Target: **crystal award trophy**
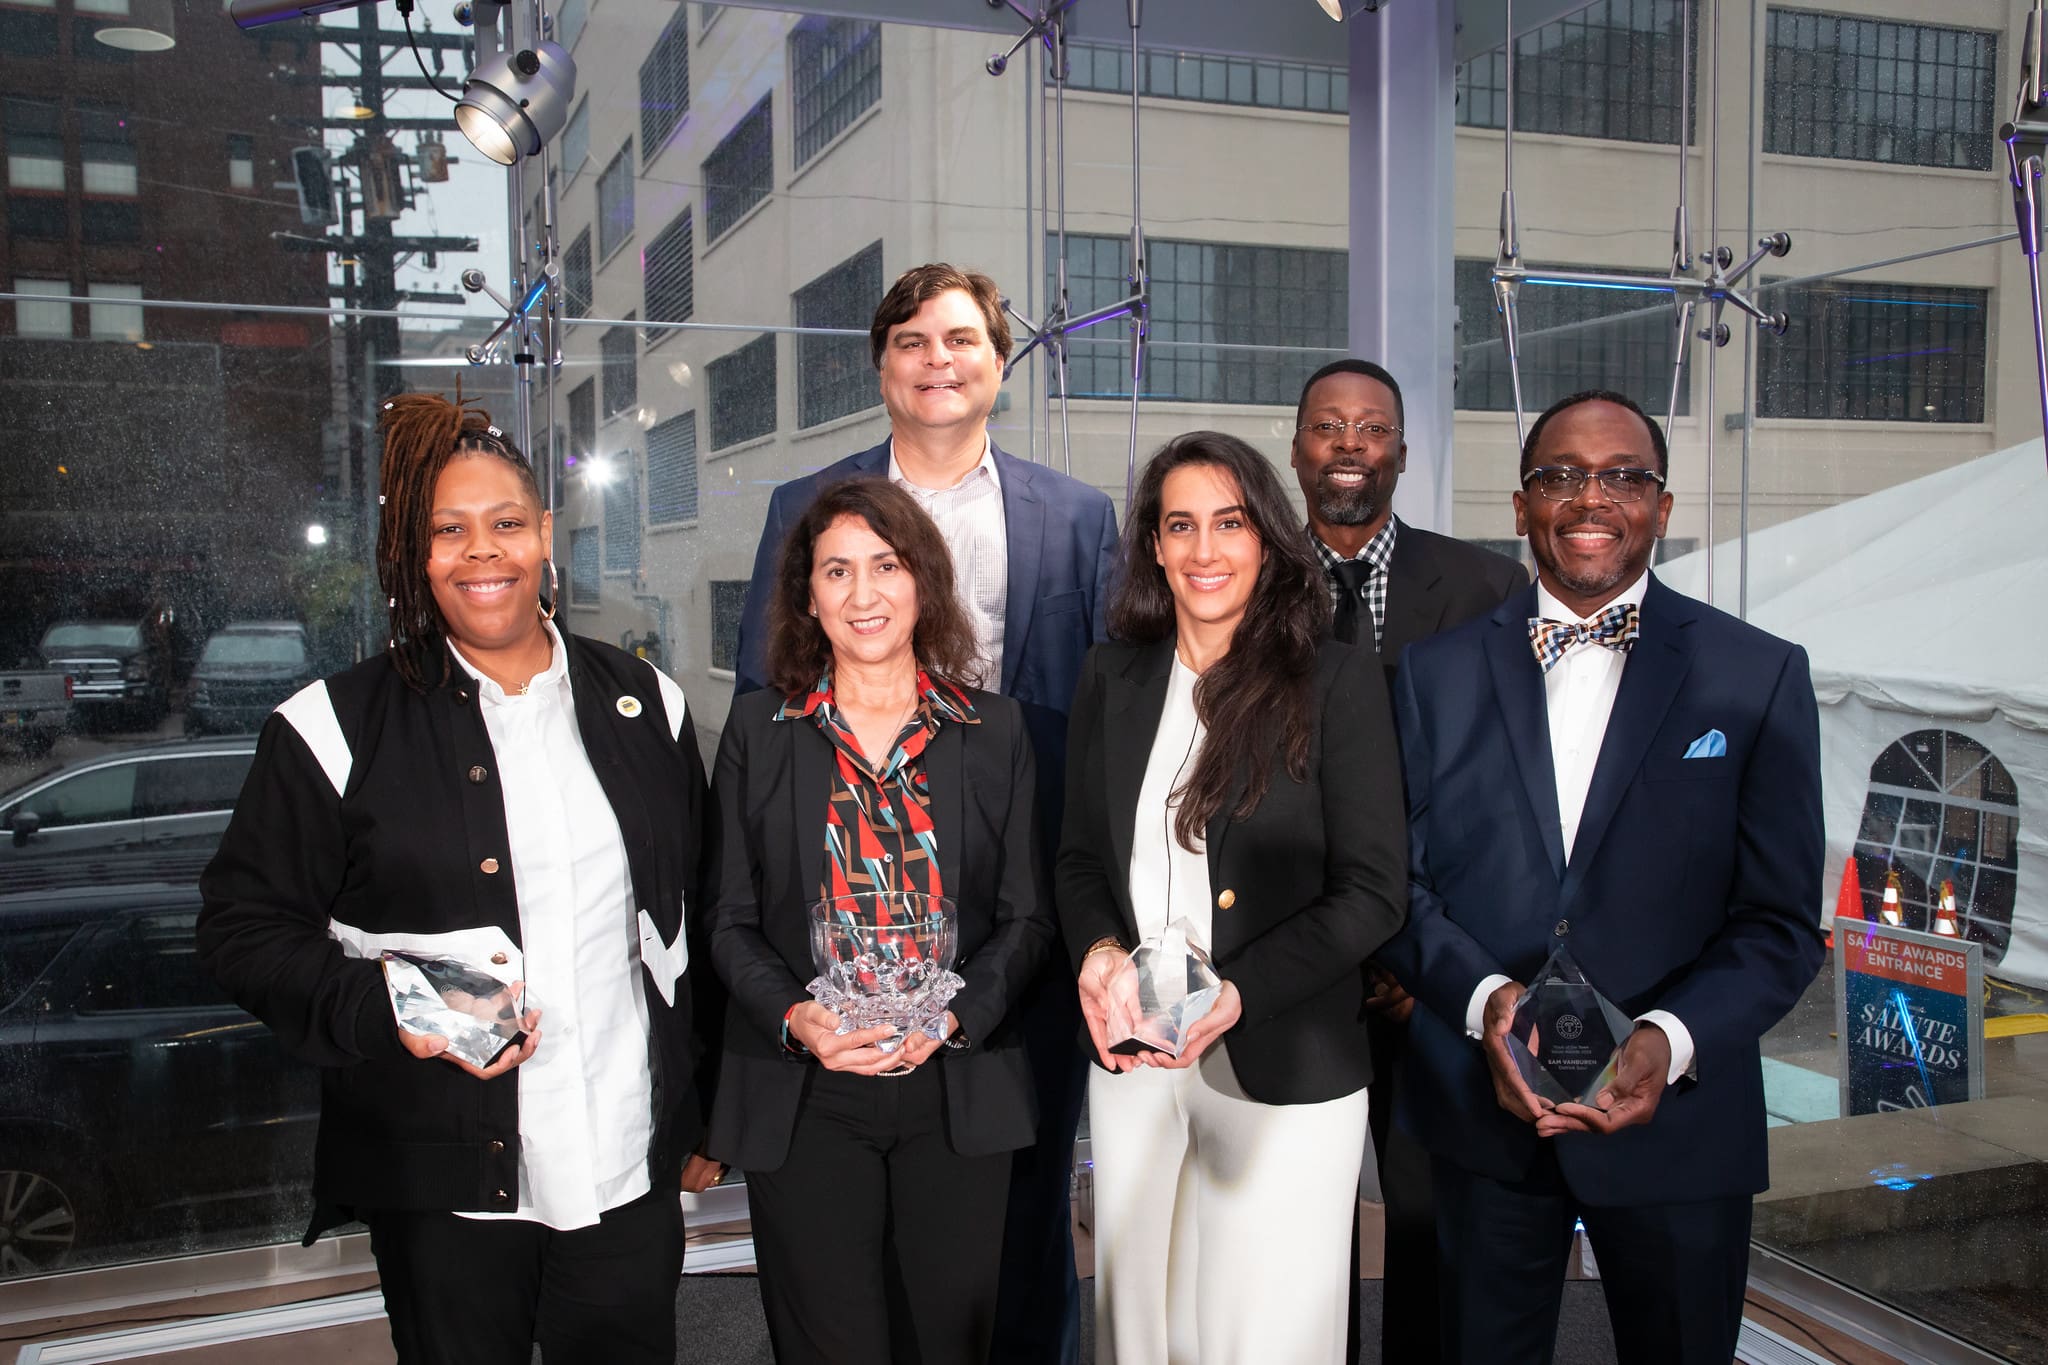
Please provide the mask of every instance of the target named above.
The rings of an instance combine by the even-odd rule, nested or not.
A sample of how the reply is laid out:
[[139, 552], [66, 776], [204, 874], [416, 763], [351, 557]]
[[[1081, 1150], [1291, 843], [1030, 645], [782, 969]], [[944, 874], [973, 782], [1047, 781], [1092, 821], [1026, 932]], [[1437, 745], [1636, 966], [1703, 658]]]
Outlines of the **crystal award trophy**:
[[1596, 1107], [1598, 1093], [1612, 1082], [1619, 1048], [1633, 1030], [1633, 1021], [1593, 987], [1567, 947], [1560, 945], [1550, 956], [1517, 1003], [1506, 1039], [1507, 1050], [1526, 1084], [1538, 1096], [1554, 1104], [1575, 1103]]
[[809, 908], [813, 964], [819, 974], [806, 987], [817, 1002], [840, 1017], [839, 1034], [880, 1026], [893, 1027], [896, 1035], [877, 1044], [882, 1052], [895, 1052], [915, 1030], [943, 1042], [948, 1004], [964, 983], [952, 970], [957, 950], [957, 914], [951, 899], [911, 892], [874, 892], [835, 897], [813, 902]]
[[483, 1069], [508, 1047], [520, 1045], [526, 1037], [521, 1021], [526, 1009], [523, 990], [480, 967], [457, 959], [387, 949], [380, 955], [387, 987], [399, 1027], [414, 1034], [443, 1036], [449, 1042], [446, 1054]]
[[1221, 982], [1206, 952], [1185, 919], [1175, 919], [1157, 937], [1144, 940], [1120, 965], [1109, 981], [1108, 1036], [1119, 1039], [1109, 1051], [1129, 1056], [1149, 1051], [1180, 1057], [1189, 1027], [1208, 1013], [1220, 994]]

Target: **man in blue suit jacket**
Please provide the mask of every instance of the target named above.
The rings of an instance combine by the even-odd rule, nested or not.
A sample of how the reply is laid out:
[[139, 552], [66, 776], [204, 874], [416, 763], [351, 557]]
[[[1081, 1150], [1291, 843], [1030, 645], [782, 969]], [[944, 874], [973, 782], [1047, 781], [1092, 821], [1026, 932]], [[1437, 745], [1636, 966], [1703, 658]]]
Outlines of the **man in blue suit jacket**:
[[[938, 523], [952, 552], [963, 603], [974, 623], [988, 673], [983, 685], [1020, 703], [1037, 760], [1041, 847], [1047, 870], [1061, 820], [1067, 720], [1084, 655], [1105, 633], [1107, 587], [1119, 547], [1112, 504], [1100, 490], [997, 449], [986, 429], [1012, 343], [996, 286], [988, 277], [936, 263], [907, 270], [884, 297], [871, 326], [871, 350], [892, 429], [889, 440], [810, 475], [788, 481], [772, 495], [741, 620], [736, 695], [760, 688], [765, 677], [765, 611], [784, 532], [823, 487], [854, 476], [888, 477], [914, 494]], [[1078, 1360], [1079, 1305], [1068, 1196], [1072, 1148], [1086, 1081], [1086, 1059], [1077, 1045], [1081, 1024], [1074, 979], [1056, 966], [1044, 972], [1016, 1016], [1032, 1064], [1038, 1104], [1038, 1142], [1014, 1155], [992, 1362], [1069, 1365]]]
[[[1664, 434], [1629, 399], [1597, 391], [1562, 399], [1529, 430], [1514, 507], [1539, 569], [1538, 582], [1486, 617], [1408, 648], [1399, 673], [1396, 704], [1408, 792], [1411, 846], [1410, 922], [1379, 958], [1419, 1000], [1403, 1071], [1399, 1118], [1435, 1155], [1445, 1360], [1493, 1365], [1550, 1361], [1574, 1218], [1583, 1218], [1599, 1261], [1621, 1362], [1729, 1362], [1743, 1313], [1751, 1200], [1768, 1179], [1759, 1040], [1813, 980], [1823, 956], [1818, 922], [1823, 854], [1816, 703], [1803, 650], [1662, 586], [1646, 570], [1670, 512]], [[1516, 1072], [1504, 1043], [1515, 1003], [1553, 949], [1566, 942], [1592, 984], [1636, 1021], [1598, 1107], [1539, 1099]]]

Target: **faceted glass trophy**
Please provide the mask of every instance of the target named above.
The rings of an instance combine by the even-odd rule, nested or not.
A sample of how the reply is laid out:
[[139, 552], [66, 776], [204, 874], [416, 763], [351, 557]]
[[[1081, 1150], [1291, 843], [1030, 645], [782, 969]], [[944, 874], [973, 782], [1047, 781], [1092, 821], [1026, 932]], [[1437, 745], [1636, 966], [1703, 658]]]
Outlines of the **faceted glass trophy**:
[[411, 1033], [440, 1035], [448, 1040], [447, 1054], [484, 1069], [508, 1047], [524, 1043], [525, 991], [477, 966], [453, 959], [389, 950], [380, 954], [388, 991], [399, 1027]]
[[942, 1042], [946, 1035], [945, 1016], [951, 999], [965, 982], [952, 970], [957, 950], [957, 913], [951, 899], [910, 892], [879, 892], [836, 897], [813, 902], [809, 907], [813, 964], [819, 974], [806, 988], [820, 1004], [840, 1016], [839, 1035], [883, 1025], [895, 1029], [895, 1036], [876, 1044], [884, 1052], [895, 1052], [915, 1030]]
[[1632, 1020], [1597, 991], [1565, 946], [1558, 946], [1532, 981], [1516, 1006], [1506, 1041], [1508, 1050], [1526, 1084], [1537, 1095], [1555, 1104], [1578, 1103], [1594, 1107], [1598, 1092], [1612, 1082], [1618, 1049], [1634, 1028]]
[[1152, 1051], [1180, 1057], [1188, 1029], [1214, 1006], [1222, 986], [1207, 953], [1185, 919], [1175, 919], [1158, 937], [1145, 940], [1120, 965], [1109, 981], [1108, 1036], [1119, 1039], [1110, 1049], [1115, 1054], [1132, 1055]]

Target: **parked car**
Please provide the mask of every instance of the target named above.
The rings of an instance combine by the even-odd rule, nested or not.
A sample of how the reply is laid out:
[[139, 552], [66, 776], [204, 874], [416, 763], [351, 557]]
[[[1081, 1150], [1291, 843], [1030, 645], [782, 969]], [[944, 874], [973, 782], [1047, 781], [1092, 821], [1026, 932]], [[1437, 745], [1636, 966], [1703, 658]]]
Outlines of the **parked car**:
[[254, 736], [205, 741], [173, 741], [117, 751], [46, 771], [0, 797], [0, 866], [23, 858], [84, 851], [211, 846], [225, 829], [255, 752]]
[[[38, 881], [42, 867], [0, 866], [0, 1279], [178, 1248], [188, 1252], [289, 1236], [303, 1219], [318, 1106], [318, 1075], [312, 1067], [289, 1059], [267, 1028], [234, 1006], [198, 964], [192, 937], [200, 899], [190, 879], [16, 889], [24, 876]], [[127, 877], [151, 875], [131, 858]]]
[[0, 739], [13, 741], [25, 753], [35, 757], [47, 753], [71, 721], [74, 680], [63, 670], [24, 669], [0, 673]]
[[231, 624], [210, 636], [193, 671], [186, 712], [186, 731], [189, 736], [218, 732], [252, 732], [260, 728], [272, 709], [316, 678], [304, 626], [294, 621], [256, 621]]
[[57, 622], [45, 631], [38, 649], [45, 668], [60, 669], [71, 675], [76, 713], [82, 729], [102, 729], [118, 718], [144, 726], [154, 726], [168, 712], [173, 664], [168, 618], [161, 615], [143, 620], [85, 620]]

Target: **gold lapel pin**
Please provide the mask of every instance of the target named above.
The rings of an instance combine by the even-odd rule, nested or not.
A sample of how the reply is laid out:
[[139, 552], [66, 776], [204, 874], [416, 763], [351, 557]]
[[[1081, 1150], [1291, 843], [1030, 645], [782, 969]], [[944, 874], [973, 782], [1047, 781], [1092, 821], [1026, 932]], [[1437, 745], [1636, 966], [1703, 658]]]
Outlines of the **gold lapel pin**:
[[1234, 890], [1226, 888], [1218, 895], [1217, 904], [1220, 909], [1229, 910], [1234, 906], [1236, 898]]

